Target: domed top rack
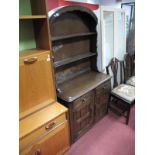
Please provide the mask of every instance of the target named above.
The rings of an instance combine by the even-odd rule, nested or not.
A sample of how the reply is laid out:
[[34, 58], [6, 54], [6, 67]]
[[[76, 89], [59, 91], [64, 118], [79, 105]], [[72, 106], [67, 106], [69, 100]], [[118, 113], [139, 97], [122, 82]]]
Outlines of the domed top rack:
[[[66, 6], [64, 7], [60, 7], [53, 10], [49, 12], [49, 20], [51, 32], [52, 51], [54, 56], [54, 60], [56, 80], [57, 85], [58, 97], [63, 100], [70, 102], [82, 95], [83, 90], [88, 91], [92, 88], [99, 84], [102, 80], [101, 81], [97, 78], [99, 73], [98, 73], [96, 65], [97, 51], [97, 31], [96, 33], [97, 18], [95, 14], [90, 10], [84, 7], [80, 6]], [[89, 81], [84, 81], [81, 83], [80, 77], [84, 80], [88, 79], [91, 81], [89, 86], [85, 86], [85, 83], [89, 84]], [[72, 89], [76, 89], [76, 93], [72, 97], [70, 96], [74, 90]], [[93, 75], [94, 80], [86, 77], [92, 75]], [[97, 79], [96, 81], [95, 83], [95, 79]], [[75, 87], [72, 86], [75, 85]]]

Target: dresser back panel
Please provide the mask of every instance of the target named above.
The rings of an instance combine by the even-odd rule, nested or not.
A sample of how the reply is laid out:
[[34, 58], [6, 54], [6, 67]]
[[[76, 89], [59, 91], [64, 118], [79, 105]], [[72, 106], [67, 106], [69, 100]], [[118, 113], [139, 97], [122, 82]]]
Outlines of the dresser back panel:
[[78, 38], [74, 38], [70, 40], [65, 40], [54, 43], [53, 44], [54, 60], [54, 61], [58, 61], [69, 58], [80, 55], [81, 54], [82, 54], [86, 53], [91, 52], [91, 44], [90, 46], [91, 40], [88, 38], [83, 38], [82, 40]]
[[71, 65], [67, 66], [66, 66], [62, 68], [58, 68], [56, 74], [56, 80], [58, 84], [60, 84], [73, 78], [83, 73], [87, 72], [91, 70], [91, 66], [90, 61], [84, 61], [80, 62], [74, 63], [74, 65], [70, 66]]

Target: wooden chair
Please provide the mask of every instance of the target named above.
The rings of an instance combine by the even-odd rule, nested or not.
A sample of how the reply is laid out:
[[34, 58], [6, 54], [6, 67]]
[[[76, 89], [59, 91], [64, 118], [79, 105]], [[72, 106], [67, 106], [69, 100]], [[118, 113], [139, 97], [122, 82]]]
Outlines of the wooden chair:
[[[113, 86], [112, 90], [110, 94], [108, 106], [108, 109], [110, 109], [118, 114], [119, 114], [125, 117], [126, 119], [126, 124], [128, 124], [130, 114], [130, 110], [133, 103], [134, 105], [135, 99], [135, 88], [133, 86], [129, 85], [123, 83], [122, 76], [122, 68], [123, 62], [120, 61], [116, 58], [112, 58], [109, 64], [106, 68], [107, 74], [111, 75], [112, 73], [112, 78]], [[120, 105], [117, 103], [121, 103], [123, 105], [123, 109], [119, 109], [121, 108], [117, 106]], [[118, 75], [118, 71], [120, 72]], [[120, 79], [119, 81], [118, 83], [118, 79]]]
[[135, 55], [133, 54], [134, 55], [130, 55], [127, 53], [126, 55], [125, 53], [123, 65], [124, 75], [124, 83], [128, 84], [129, 85], [135, 86]]

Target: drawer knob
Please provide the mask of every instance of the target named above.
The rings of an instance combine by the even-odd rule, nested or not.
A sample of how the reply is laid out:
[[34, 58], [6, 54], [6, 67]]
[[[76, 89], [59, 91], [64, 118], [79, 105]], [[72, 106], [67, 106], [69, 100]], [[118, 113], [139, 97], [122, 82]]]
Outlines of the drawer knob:
[[46, 130], [52, 129], [56, 124], [56, 122], [51, 122], [53, 123], [50, 123], [47, 125], [45, 127]]
[[42, 150], [38, 149], [36, 151], [31, 154], [33, 155], [41, 155], [41, 151]]
[[32, 64], [38, 60], [38, 58], [36, 57], [32, 57], [34, 58], [24, 59], [24, 63], [27, 64]]
[[82, 99], [82, 103], [83, 103], [87, 100], [84, 99]]

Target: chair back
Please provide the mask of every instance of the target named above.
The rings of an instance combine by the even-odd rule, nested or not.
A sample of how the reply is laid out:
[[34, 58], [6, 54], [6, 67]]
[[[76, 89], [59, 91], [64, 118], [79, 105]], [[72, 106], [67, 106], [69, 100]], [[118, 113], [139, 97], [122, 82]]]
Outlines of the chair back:
[[135, 69], [134, 70], [135, 66], [134, 63], [135, 59], [134, 61], [135, 57], [134, 54], [132, 55], [131, 56], [128, 52], [126, 55], [125, 53], [123, 65], [124, 79], [124, 83], [132, 76], [134, 75]]
[[135, 76], [135, 53], [131, 55], [132, 61], [132, 76]]
[[114, 59], [113, 57], [108, 65], [107, 67], [106, 65], [106, 70], [107, 74], [112, 76], [112, 88], [116, 87], [117, 86], [122, 83], [123, 83], [122, 76], [122, 61], [121, 61], [114, 57]]

